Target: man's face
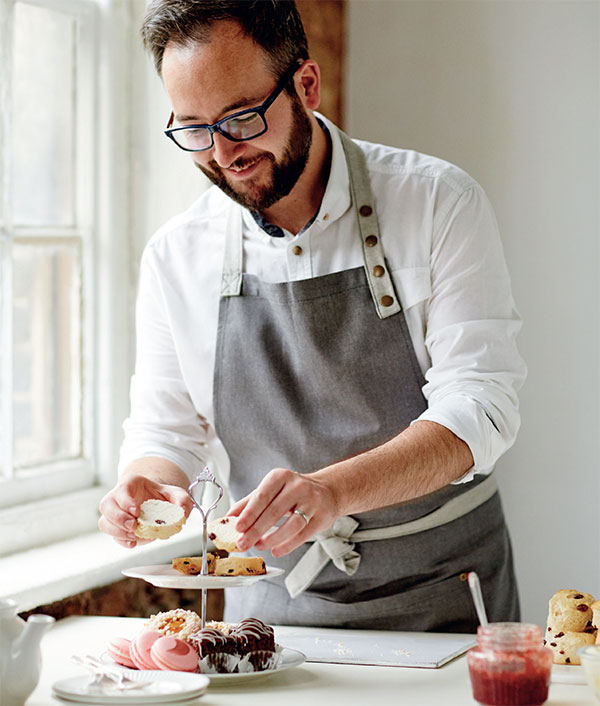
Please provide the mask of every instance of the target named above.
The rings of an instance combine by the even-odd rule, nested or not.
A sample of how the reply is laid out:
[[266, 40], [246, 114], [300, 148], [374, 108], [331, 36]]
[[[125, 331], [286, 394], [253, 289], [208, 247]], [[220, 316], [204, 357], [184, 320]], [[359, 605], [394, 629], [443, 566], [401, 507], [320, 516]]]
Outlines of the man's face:
[[[276, 80], [268, 69], [263, 50], [240, 31], [235, 23], [221, 22], [214, 27], [210, 42], [186, 47], [167, 45], [163, 59], [162, 72], [164, 83], [172, 103], [176, 120], [181, 125], [210, 124], [234, 112], [260, 105], [275, 88]], [[312, 125], [300, 98], [294, 93], [293, 98], [284, 90], [266, 112], [267, 132], [249, 141], [234, 142], [215, 132], [213, 148], [192, 154], [195, 163], [208, 178], [232, 198], [251, 210], [265, 210], [291, 192], [306, 164], [312, 139]]]

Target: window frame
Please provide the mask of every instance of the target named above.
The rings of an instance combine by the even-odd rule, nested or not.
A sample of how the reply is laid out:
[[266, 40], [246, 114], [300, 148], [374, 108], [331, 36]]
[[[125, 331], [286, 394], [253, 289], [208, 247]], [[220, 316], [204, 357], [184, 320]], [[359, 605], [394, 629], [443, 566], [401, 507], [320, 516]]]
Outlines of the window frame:
[[[76, 15], [78, 19], [75, 125], [87, 125], [94, 136], [88, 145], [82, 130], [78, 130], [75, 145], [75, 178], [85, 180], [85, 188], [76, 189], [76, 234], [82, 238], [83, 252], [81, 263], [82, 293], [81, 300], [82, 332], [82, 417], [81, 458], [52, 463], [20, 474], [20, 478], [0, 481], [0, 526], [9, 531], [0, 533], [0, 557], [97, 529], [99, 499], [114, 484], [119, 448], [122, 436], [121, 424], [127, 413], [129, 380], [133, 355], [133, 304], [136, 289], [132, 286], [132, 247], [127, 238], [130, 221], [128, 206], [129, 154], [129, 133], [121, 118], [122, 105], [127, 104], [130, 76], [123, 68], [127, 45], [131, 38], [131, 9], [109, 0], [19, 0], [28, 4]], [[0, 247], [15, 234], [36, 229], [10, 226], [7, 182], [10, 172], [9, 158], [3, 149], [0, 188], [5, 195], [0, 224]], [[9, 78], [0, 84], [0, 96], [5, 106], [9, 106], [11, 71], [10, 42], [3, 42], [0, 56]], [[0, 33], [12, 37], [11, 20], [17, 0], [0, 0]], [[0, 139], [4, 145], [10, 132], [10, 110], [4, 110], [0, 122]], [[9, 298], [2, 296], [4, 321], [12, 322], [12, 307]], [[2, 374], [7, 381], [12, 379], [10, 363], [5, 360]], [[3, 404], [13, 405], [11, 395], [2, 395]], [[13, 286], [2, 271], [3, 288]]]

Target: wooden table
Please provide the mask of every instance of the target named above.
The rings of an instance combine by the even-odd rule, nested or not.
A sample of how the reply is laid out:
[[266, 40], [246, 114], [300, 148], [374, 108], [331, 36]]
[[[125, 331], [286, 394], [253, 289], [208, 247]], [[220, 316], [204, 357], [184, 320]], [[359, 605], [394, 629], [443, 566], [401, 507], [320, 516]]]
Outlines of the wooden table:
[[[203, 706], [351, 706], [355, 704], [362, 706], [397, 704], [403, 706], [470, 706], [476, 703], [472, 698], [466, 659], [464, 655], [438, 669], [311, 663], [307, 663], [264, 679], [237, 685], [210, 687], [201, 698], [183, 703]], [[116, 635], [132, 635], [144, 623], [144, 619], [80, 616], [59, 620], [44, 637], [42, 643], [42, 675], [37, 688], [26, 702], [26, 706], [56, 706], [62, 702], [52, 696], [51, 684], [59, 679], [80, 675], [82, 670], [70, 661], [71, 654], [102, 654], [109, 640]], [[593, 694], [588, 686], [552, 683], [547, 706], [598, 706]], [[285, 636], [285, 628], [281, 628], [281, 635]]]

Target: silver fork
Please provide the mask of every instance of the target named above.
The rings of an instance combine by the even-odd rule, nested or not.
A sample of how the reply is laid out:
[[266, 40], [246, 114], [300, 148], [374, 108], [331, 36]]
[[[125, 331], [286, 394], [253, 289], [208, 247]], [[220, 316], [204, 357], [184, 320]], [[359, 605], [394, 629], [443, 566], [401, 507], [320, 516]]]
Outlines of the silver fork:
[[[202, 545], [202, 558], [201, 575], [207, 575], [207, 560], [206, 556], [208, 539], [207, 534], [207, 526], [208, 516], [212, 510], [214, 510], [224, 493], [223, 487], [217, 482], [215, 477], [206, 465], [196, 477], [192, 483], [188, 488], [188, 492], [194, 505], [199, 511], [202, 517], [203, 524]], [[217, 498], [205, 511], [194, 497], [193, 490], [202, 483], [211, 483], [215, 485], [219, 491]], [[202, 586], [201, 621], [201, 627], [204, 628], [206, 623], [206, 607], [207, 589]]]
[[91, 672], [93, 678], [89, 685], [104, 687], [103, 686], [122, 691], [133, 689], [142, 689], [146, 687], [147, 683], [130, 679], [123, 671], [112, 668], [91, 655], [86, 655], [82, 657], [78, 655], [72, 655], [71, 660]]

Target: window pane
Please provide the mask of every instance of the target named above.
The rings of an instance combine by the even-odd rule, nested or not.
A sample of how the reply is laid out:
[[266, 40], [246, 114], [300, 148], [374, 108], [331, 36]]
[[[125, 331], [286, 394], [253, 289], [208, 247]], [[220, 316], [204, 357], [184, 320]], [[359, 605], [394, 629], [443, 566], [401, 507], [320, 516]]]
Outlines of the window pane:
[[8, 381], [9, 376], [8, 367], [10, 363], [10, 332], [6, 322], [7, 310], [7, 296], [10, 303], [10, 273], [9, 269], [10, 265], [7, 255], [6, 241], [0, 237], [0, 479], [7, 476], [11, 467], [10, 458], [10, 420], [12, 416], [10, 408], [10, 393]]
[[14, 451], [15, 467], [79, 456], [81, 447], [81, 400], [80, 253], [77, 244], [40, 244], [22, 243], [13, 245], [13, 290], [14, 298], [13, 335], [14, 369], [13, 373]]
[[14, 194], [12, 203], [14, 223], [28, 225], [71, 225], [74, 221], [74, 199], [73, 195], [74, 169], [73, 137], [75, 128], [74, 119], [74, 45], [75, 22], [72, 18], [54, 11], [17, 2], [15, 9], [15, 20], [13, 78], [14, 87], [12, 125], [13, 155], [12, 179]]

